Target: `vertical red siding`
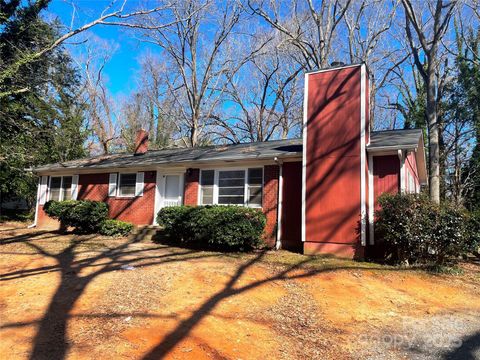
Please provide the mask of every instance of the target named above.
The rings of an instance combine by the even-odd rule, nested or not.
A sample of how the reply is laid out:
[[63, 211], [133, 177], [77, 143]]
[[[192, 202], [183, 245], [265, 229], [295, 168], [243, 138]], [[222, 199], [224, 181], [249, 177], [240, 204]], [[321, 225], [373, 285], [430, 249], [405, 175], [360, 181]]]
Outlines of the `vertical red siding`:
[[200, 173], [199, 169], [188, 169], [185, 175], [184, 198], [184, 205], [197, 206], [198, 204], [199, 178]]
[[377, 201], [380, 195], [387, 193], [395, 194], [399, 192], [400, 163], [397, 155], [389, 155], [387, 156], [374, 156], [373, 159], [374, 192], [374, 198], [375, 210], [378, 210], [379, 206]]
[[[417, 167], [415, 152], [410, 152], [407, 156], [405, 160], [405, 167], [406, 171], [409, 171], [413, 177], [415, 182], [416, 189], [419, 189], [420, 185], [420, 182]], [[408, 177], [405, 172], [405, 188], [408, 191], [414, 192], [415, 189], [409, 189]]]
[[266, 165], [264, 168], [264, 182], [263, 205], [263, 211], [266, 216], [265, 239], [266, 243], [272, 248], [275, 244], [276, 239], [277, 221], [278, 188], [279, 168], [277, 165]]
[[361, 187], [360, 174], [361, 170], [360, 165], [361, 74], [361, 66], [357, 66], [312, 74], [309, 75], [308, 84], [307, 131], [306, 158], [306, 197], [305, 210], [306, 222], [304, 252], [309, 253], [326, 252], [349, 256], [353, 256], [358, 251], [360, 218], [360, 195]]
[[301, 230], [301, 210], [302, 200], [301, 196], [302, 178], [302, 162], [288, 162], [283, 164], [283, 179], [281, 229], [281, 236], [282, 248], [294, 251], [298, 251], [302, 249]]

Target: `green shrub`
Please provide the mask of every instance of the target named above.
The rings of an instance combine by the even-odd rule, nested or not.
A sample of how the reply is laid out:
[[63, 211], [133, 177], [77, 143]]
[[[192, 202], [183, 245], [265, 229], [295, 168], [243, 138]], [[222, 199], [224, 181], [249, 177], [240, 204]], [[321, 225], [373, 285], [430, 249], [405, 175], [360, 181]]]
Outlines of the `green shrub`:
[[62, 226], [69, 227], [74, 227], [77, 232], [86, 233], [93, 233], [98, 232], [102, 224], [107, 217], [108, 213], [108, 206], [106, 203], [95, 201], [84, 201], [70, 200], [68, 201], [50, 201], [45, 204], [44, 209], [48, 216], [58, 219], [61, 222]]
[[169, 240], [184, 243], [190, 242], [194, 234], [191, 232], [192, 226], [189, 226], [190, 212], [196, 208], [188, 206], [173, 206], [162, 208], [157, 215], [157, 221], [159, 225], [163, 226], [164, 230], [163, 233]]
[[467, 231], [469, 239], [468, 242], [468, 250], [477, 255], [480, 253], [480, 210], [477, 210], [470, 213], [467, 226]]
[[133, 224], [130, 223], [112, 219], [107, 219], [103, 221], [99, 230], [100, 234], [107, 236], [126, 236], [132, 232], [133, 228]]
[[467, 250], [469, 241], [467, 222], [467, 217], [465, 211], [449, 204], [436, 205], [425, 196], [413, 195], [393, 195], [385, 194], [378, 199], [382, 209], [376, 213], [377, 218], [375, 228], [379, 238], [384, 239], [387, 257], [395, 261], [406, 263], [428, 263], [443, 264], [447, 261], [462, 254]]
[[236, 206], [207, 206], [191, 207], [182, 206], [178, 207], [170, 207], [160, 210], [158, 217], [158, 223], [164, 226], [164, 233], [168, 239], [199, 248], [215, 250], [230, 251], [247, 251], [258, 247], [262, 245], [262, 236], [266, 221], [265, 216], [261, 210]]

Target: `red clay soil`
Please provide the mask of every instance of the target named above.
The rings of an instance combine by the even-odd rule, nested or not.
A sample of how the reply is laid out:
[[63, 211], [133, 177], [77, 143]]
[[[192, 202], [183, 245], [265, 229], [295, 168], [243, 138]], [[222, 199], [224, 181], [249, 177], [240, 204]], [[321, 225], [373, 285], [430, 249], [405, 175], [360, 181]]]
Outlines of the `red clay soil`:
[[15, 223], [4, 223], [0, 228], [0, 271], [1, 279], [0, 302], [0, 354], [9, 359], [281, 359], [359, 358], [365, 352], [365, 346], [358, 339], [366, 334], [395, 328], [399, 320], [406, 317], [423, 318], [450, 313], [459, 318], [473, 313], [480, 314], [480, 268], [477, 264], [467, 267], [463, 275], [437, 275], [358, 262], [303, 256], [282, 251], [243, 255], [202, 252], [148, 243], [134, 243], [124, 238], [115, 239], [89, 236], [65, 235], [26, 229]]

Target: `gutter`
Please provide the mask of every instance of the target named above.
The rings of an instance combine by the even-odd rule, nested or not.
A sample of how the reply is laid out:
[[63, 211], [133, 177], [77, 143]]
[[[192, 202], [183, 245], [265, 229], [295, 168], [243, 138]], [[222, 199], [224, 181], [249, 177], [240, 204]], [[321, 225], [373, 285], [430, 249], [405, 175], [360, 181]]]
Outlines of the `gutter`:
[[376, 152], [387, 151], [392, 150], [390, 151], [397, 150], [416, 151], [417, 151], [417, 146], [406, 146], [390, 145], [392, 146], [372, 147], [367, 146], [367, 152], [372, 152], [372, 153]]

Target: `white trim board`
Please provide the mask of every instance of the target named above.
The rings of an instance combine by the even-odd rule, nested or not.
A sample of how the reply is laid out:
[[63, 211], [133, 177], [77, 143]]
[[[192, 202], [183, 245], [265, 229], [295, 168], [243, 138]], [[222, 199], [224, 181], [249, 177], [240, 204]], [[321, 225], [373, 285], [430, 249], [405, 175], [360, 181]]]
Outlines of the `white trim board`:
[[360, 99], [361, 103], [360, 108], [360, 168], [361, 166], [360, 174], [361, 190], [360, 195], [360, 199], [361, 229], [360, 233], [362, 247], [366, 245], [366, 131], [365, 127], [366, 117], [366, 66], [362, 63], [361, 70], [361, 90]]
[[369, 229], [369, 244], [374, 246], [374, 210], [375, 206], [374, 201], [374, 181], [373, 170], [374, 166], [373, 161], [373, 155], [369, 153], [368, 158], [368, 185], [369, 183], [368, 190], [369, 204], [368, 209], [369, 217], [368, 215]]
[[308, 111], [308, 101], [309, 79], [309, 73], [306, 72], [304, 82], [304, 93], [303, 116], [303, 122], [302, 126], [303, 140], [302, 166], [302, 194], [301, 217], [302, 217], [301, 224], [301, 236], [302, 242], [306, 242], [306, 177], [307, 155], [307, 133]]
[[276, 243], [275, 247], [277, 250], [281, 248], [282, 245], [281, 240], [282, 233], [281, 229], [282, 223], [283, 191], [283, 165], [281, 162], [278, 164], [279, 168], [278, 193], [277, 198], [277, 234]]

